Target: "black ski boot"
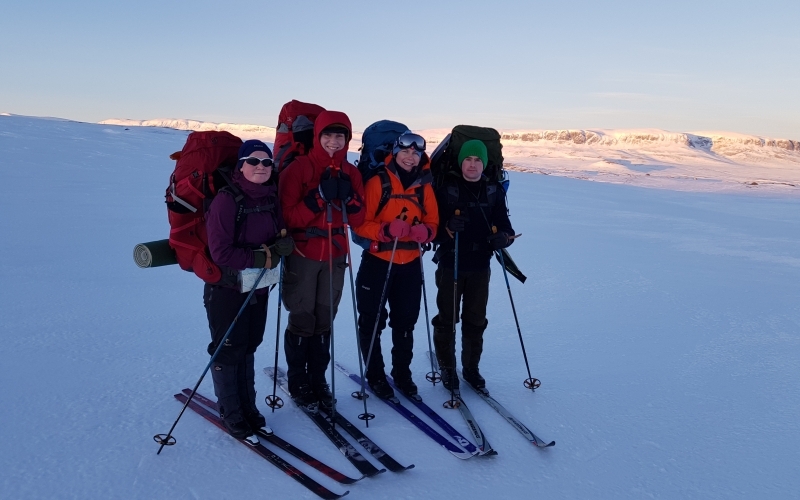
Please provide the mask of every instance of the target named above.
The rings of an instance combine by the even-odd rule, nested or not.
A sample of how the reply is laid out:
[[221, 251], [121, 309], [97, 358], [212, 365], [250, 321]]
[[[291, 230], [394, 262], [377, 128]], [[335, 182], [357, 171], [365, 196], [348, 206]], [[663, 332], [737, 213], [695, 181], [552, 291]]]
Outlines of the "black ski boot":
[[238, 391], [237, 371], [238, 365], [226, 365], [215, 363], [212, 366], [212, 377], [215, 393], [217, 397], [220, 416], [225, 427], [232, 436], [238, 439], [243, 439], [253, 435], [253, 432], [243, 413]]
[[333, 405], [333, 396], [329, 385], [325, 382], [319, 384], [315, 384], [312, 389], [320, 404], [324, 407], [328, 408]]
[[266, 428], [266, 419], [259, 411], [256, 405], [255, 374], [254, 365], [254, 354], [249, 354], [246, 358], [245, 363], [238, 365], [237, 375], [239, 387], [239, 391], [243, 415], [245, 419], [252, 429], [257, 429]]
[[290, 393], [293, 400], [298, 406], [306, 407], [317, 404], [319, 400], [317, 396], [311, 388], [309, 384], [304, 383], [292, 388], [290, 385]]
[[377, 378], [373, 380], [369, 380], [369, 386], [374, 394], [378, 397], [382, 399], [388, 399], [394, 397], [394, 392], [392, 388], [384, 376]]
[[330, 362], [330, 333], [326, 332], [309, 337], [309, 347], [308, 376], [311, 388], [317, 399], [323, 406], [328, 407], [332, 406], [333, 402], [333, 397], [325, 376], [328, 367]]
[[416, 385], [410, 377], [406, 378], [395, 378], [394, 381], [395, 385], [399, 391], [405, 395], [410, 398], [414, 398], [418, 397], [418, 389]]
[[445, 367], [441, 367], [440, 370], [443, 385], [447, 390], [452, 391], [459, 390], [460, 385], [458, 376], [454, 368]]
[[484, 378], [481, 375], [478, 368], [464, 368], [462, 372], [464, 380], [471, 385], [476, 389], [481, 390], [485, 390], [486, 382]]

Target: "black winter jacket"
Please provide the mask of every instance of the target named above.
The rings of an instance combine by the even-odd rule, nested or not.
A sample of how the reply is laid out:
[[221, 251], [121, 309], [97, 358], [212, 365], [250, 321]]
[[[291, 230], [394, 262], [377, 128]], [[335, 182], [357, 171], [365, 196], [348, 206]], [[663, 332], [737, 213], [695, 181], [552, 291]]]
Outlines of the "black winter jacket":
[[[514, 233], [509, 217], [505, 193], [501, 185], [494, 181], [489, 181], [484, 175], [478, 182], [466, 182], [460, 174], [452, 173], [436, 191], [436, 197], [439, 208], [440, 223], [436, 241], [441, 246], [437, 252], [440, 267], [452, 269], [454, 265], [454, 251], [455, 241], [446, 231], [447, 223], [457, 209], [468, 216], [469, 220], [464, 231], [459, 233], [459, 271], [479, 271], [489, 267], [492, 254], [492, 250], [488, 239], [492, 232], [491, 226], [496, 226], [499, 233], [503, 232], [512, 237]], [[489, 190], [494, 190], [493, 203], [490, 207], [488, 195]]]

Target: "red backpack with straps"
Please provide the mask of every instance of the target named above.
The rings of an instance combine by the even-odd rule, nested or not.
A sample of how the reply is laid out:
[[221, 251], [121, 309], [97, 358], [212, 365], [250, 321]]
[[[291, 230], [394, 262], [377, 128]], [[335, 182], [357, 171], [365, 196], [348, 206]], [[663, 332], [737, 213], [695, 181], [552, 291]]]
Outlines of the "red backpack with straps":
[[221, 281], [222, 273], [219, 267], [212, 261], [208, 248], [208, 241], [205, 224], [205, 213], [211, 201], [220, 189], [228, 185], [229, 174], [238, 162], [238, 151], [242, 143], [241, 139], [225, 131], [190, 132], [182, 151], [171, 154], [170, 159], [177, 160], [175, 169], [170, 177], [170, 182], [165, 194], [170, 228], [169, 245], [174, 249], [179, 264], [182, 269], [193, 272], [207, 283], [215, 283]]
[[279, 114], [273, 150], [276, 169], [278, 173], [285, 169], [295, 157], [307, 154], [313, 142], [313, 125], [318, 115], [326, 109], [315, 104], [293, 100], [283, 105]]

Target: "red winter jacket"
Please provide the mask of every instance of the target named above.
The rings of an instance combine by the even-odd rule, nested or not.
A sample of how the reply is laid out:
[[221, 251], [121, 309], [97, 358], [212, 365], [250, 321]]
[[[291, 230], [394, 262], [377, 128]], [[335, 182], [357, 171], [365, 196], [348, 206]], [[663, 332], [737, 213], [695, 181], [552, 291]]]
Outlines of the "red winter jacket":
[[[335, 177], [340, 170], [350, 177], [354, 194], [348, 205], [348, 224], [356, 228], [364, 222], [363, 198], [364, 194], [362, 179], [359, 170], [347, 161], [347, 151], [352, 133], [348, 134], [345, 146], [331, 157], [323, 150], [319, 140], [322, 130], [330, 125], [339, 124], [352, 131], [350, 120], [345, 113], [333, 111], [323, 111], [316, 119], [314, 129], [314, 144], [308, 155], [299, 157], [280, 174], [279, 187], [279, 197], [285, 222], [296, 244], [296, 252], [307, 258], [319, 261], [328, 261], [328, 226], [326, 209], [316, 212], [307, 205], [305, 198], [310, 195], [319, 201], [318, 187], [321, 176], [330, 167]], [[342, 211], [332, 208], [333, 256], [337, 257], [345, 254], [347, 241], [343, 229]], [[333, 203], [341, 209], [339, 200]]]

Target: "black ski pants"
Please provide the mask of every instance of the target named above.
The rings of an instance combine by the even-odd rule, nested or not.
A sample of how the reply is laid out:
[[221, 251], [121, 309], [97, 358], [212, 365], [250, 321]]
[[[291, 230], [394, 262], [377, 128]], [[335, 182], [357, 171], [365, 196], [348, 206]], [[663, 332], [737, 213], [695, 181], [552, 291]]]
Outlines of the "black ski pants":
[[[245, 363], [249, 355], [254, 353], [263, 340], [267, 316], [268, 294], [255, 292], [242, 313], [215, 360], [216, 363], [227, 365], [236, 365]], [[249, 294], [231, 288], [206, 284], [204, 288], [204, 303], [211, 333], [211, 340], [206, 351], [212, 356]]]
[[[420, 259], [404, 264], [393, 264], [389, 277], [384, 305], [380, 303], [389, 262], [364, 251], [356, 281], [356, 292], [359, 317], [358, 326], [362, 355], [365, 361], [369, 358], [366, 374], [367, 380], [376, 380], [385, 375], [384, 371], [385, 367], [380, 342], [380, 335], [386, 325], [387, 317], [392, 331], [392, 369], [391, 374], [393, 378], [403, 380], [411, 377], [410, 366], [413, 355], [413, 331], [419, 315], [421, 300], [421, 274]], [[378, 324], [371, 356], [369, 350], [377, 320]], [[387, 314], [386, 303], [390, 306]]]
[[[488, 324], [486, 316], [489, 292], [490, 268], [478, 271], [459, 271], [458, 276], [456, 308], [455, 316], [457, 323], [460, 305], [463, 298], [463, 309], [460, 316], [462, 323], [462, 350], [461, 354], [462, 368], [477, 368], [483, 349], [483, 334]], [[432, 320], [434, 331], [434, 342], [440, 367], [455, 368], [455, 338], [453, 322], [454, 288], [454, 270], [440, 265], [435, 274], [435, 280], [438, 290], [436, 298], [438, 313]]]

